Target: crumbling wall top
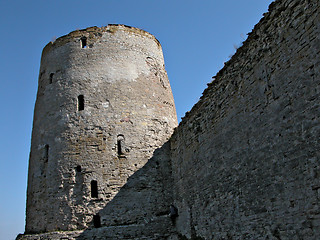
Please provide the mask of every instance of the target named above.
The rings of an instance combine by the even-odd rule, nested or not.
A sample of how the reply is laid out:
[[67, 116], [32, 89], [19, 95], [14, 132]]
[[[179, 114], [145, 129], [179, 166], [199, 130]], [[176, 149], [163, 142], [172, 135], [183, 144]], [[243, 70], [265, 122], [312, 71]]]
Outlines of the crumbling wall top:
[[[299, 4], [299, 0], [276, 0], [269, 5], [268, 12], [264, 13], [262, 18], [260, 20], [248, 34], [247, 38], [228, 61], [224, 63], [224, 67], [214, 76], [212, 77], [212, 81], [207, 84], [208, 87], [204, 90], [200, 99], [192, 108], [191, 110], [186, 113], [179, 125], [182, 125], [188, 121], [188, 120], [201, 106], [203, 104], [208, 100], [209, 92], [214, 91], [215, 87], [221, 83], [221, 81], [226, 81], [223, 77], [227, 71], [233, 71], [229, 69], [233, 69], [236, 64], [238, 66], [241, 59], [245, 58], [247, 53], [252, 48], [254, 49], [258, 42], [264, 41], [259, 37], [267, 30], [273, 31], [273, 27], [269, 24], [273, 24], [279, 15], [283, 13], [285, 10], [290, 11], [297, 7]], [[262, 53], [268, 50], [266, 46], [258, 53]], [[256, 55], [256, 61], [261, 56]]]
[[161, 49], [161, 45], [159, 41], [157, 40], [155, 36], [144, 30], [137, 28], [121, 24], [108, 24], [107, 26], [99, 27], [95, 26], [93, 27], [89, 27], [85, 29], [77, 30], [73, 31], [66, 35], [60, 37], [55, 40], [48, 43], [43, 50], [43, 54], [50, 50], [52, 46], [53, 47], [57, 47], [63, 45], [68, 42], [69, 42], [73, 39], [78, 38], [80, 38], [86, 35], [90, 37], [91, 38], [100, 38], [104, 32], [112, 33], [116, 33], [118, 31], [125, 31], [136, 35], [140, 35], [144, 37], [150, 38], [150, 39], [155, 41], [160, 49]]

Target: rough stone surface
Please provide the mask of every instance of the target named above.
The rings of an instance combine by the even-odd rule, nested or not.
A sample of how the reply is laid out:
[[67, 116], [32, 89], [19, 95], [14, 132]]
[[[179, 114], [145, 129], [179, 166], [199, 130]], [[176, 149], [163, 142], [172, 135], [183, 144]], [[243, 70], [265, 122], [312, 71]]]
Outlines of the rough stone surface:
[[[168, 80], [165, 74], [160, 46], [153, 36], [140, 30], [122, 26], [109, 26], [104, 29], [96, 28], [73, 32], [45, 48], [41, 65], [38, 96], [36, 105], [29, 174], [26, 232], [53, 232], [19, 235], [17, 239], [199, 239], [264, 239], [281, 240], [320, 239], [320, 140], [320, 103], [319, 99], [320, 89], [320, 2], [316, 0], [278, 0], [270, 5], [269, 11], [257, 25], [242, 46], [208, 86], [199, 102], [187, 114], [166, 143], [176, 123], [174, 105]], [[90, 197], [90, 180], [98, 181], [98, 198]], [[83, 111], [77, 111], [77, 95], [84, 95], [85, 103]], [[168, 217], [171, 203], [178, 209], [178, 216], [175, 220]], [[95, 228], [91, 218], [98, 213], [101, 219], [101, 227]], [[80, 49], [80, 38], [87, 35], [88, 49]], [[118, 154], [118, 140], [124, 147], [124, 154]], [[54, 74], [50, 85], [50, 73]], [[79, 164], [81, 171], [76, 171]]]
[[[94, 28], [73, 32], [47, 45], [42, 54], [37, 100], [35, 108], [29, 169], [27, 201], [26, 233], [33, 233], [60, 230], [69, 230], [84, 229], [93, 226], [93, 217], [113, 199], [132, 174], [144, 166], [153, 154], [153, 151], [167, 141], [177, 123], [173, 97], [165, 69], [161, 46], [152, 35], [141, 30], [121, 25], [110, 25], [104, 28]], [[132, 220], [106, 218], [99, 213], [102, 225], [127, 224]], [[97, 182], [97, 192], [91, 184], [92, 180]]]
[[176, 227], [178, 232], [187, 237], [201, 237], [205, 239], [320, 239], [320, 184], [320, 141], [320, 100], [320, 23], [319, 16], [320, 4], [319, 0], [309, 1], [281, 0], [271, 5], [270, 10], [255, 28], [243, 45], [209, 85], [201, 99], [185, 117], [171, 139], [172, 157], [172, 167], [174, 183], [174, 200], [180, 214]]

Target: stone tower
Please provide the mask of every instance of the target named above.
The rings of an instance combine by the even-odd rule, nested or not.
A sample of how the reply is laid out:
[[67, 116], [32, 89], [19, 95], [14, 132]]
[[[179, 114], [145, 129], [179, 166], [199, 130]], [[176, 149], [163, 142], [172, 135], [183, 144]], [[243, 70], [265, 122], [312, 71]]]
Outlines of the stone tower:
[[122, 25], [110, 25], [100, 28], [94, 27], [72, 32], [47, 45], [43, 50], [39, 78], [37, 98], [35, 107], [29, 168], [27, 198], [26, 233], [33, 233], [63, 230], [85, 229], [93, 224], [99, 225], [98, 211], [110, 202], [131, 175], [145, 164], [152, 155], [154, 150], [168, 140], [177, 122], [173, 97], [165, 69], [161, 46], [154, 36], [142, 30]]

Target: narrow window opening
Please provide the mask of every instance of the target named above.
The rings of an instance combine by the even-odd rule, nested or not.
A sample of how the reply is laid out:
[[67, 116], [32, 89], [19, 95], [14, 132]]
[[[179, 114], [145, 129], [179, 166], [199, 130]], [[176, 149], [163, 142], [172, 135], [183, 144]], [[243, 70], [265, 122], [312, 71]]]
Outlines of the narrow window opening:
[[49, 153], [49, 146], [47, 143], [45, 146], [45, 151], [44, 156], [46, 163], [48, 161]]
[[82, 170], [80, 165], [79, 164], [76, 168], [77, 173], [78, 172], [82, 172], [80, 171]]
[[79, 95], [78, 98], [78, 111], [80, 111], [84, 110], [84, 96], [83, 95]]
[[98, 198], [98, 188], [97, 181], [93, 180], [91, 182], [91, 197], [94, 198]]
[[117, 138], [117, 152], [119, 156], [125, 155], [124, 154], [124, 148], [125, 150], [124, 143], [124, 136], [122, 135], [118, 135]]
[[180, 215], [178, 214], [178, 210], [174, 205], [170, 205], [170, 208], [169, 215], [174, 226], [176, 223], [176, 218]]
[[54, 73], [51, 73], [49, 77], [49, 84], [52, 84], [53, 83], [53, 79]]
[[117, 143], [118, 155], [122, 155], [123, 154], [122, 151], [122, 141], [120, 140], [118, 140]]
[[81, 40], [81, 48], [87, 48], [87, 38], [86, 37], [82, 37]]
[[99, 214], [95, 215], [93, 217], [93, 223], [95, 228], [97, 228], [101, 227], [101, 220]]

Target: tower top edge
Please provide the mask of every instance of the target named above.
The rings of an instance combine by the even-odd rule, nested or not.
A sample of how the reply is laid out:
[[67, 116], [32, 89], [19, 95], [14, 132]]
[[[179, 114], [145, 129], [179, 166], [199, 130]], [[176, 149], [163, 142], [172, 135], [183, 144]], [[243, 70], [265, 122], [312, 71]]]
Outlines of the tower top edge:
[[44, 51], [54, 45], [59, 46], [64, 44], [75, 38], [87, 37], [91, 34], [101, 34], [107, 32], [111, 33], [115, 33], [120, 30], [120, 31], [124, 31], [134, 33], [143, 36], [147, 37], [156, 42], [159, 48], [161, 48], [161, 44], [160, 43], [156, 37], [150, 33], [144, 30], [134, 27], [126, 25], [120, 24], [109, 24], [106, 26], [98, 27], [96, 26], [90, 27], [83, 29], [78, 29], [69, 33], [58, 38], [53, 41], [51, 41], [45, 46]]

